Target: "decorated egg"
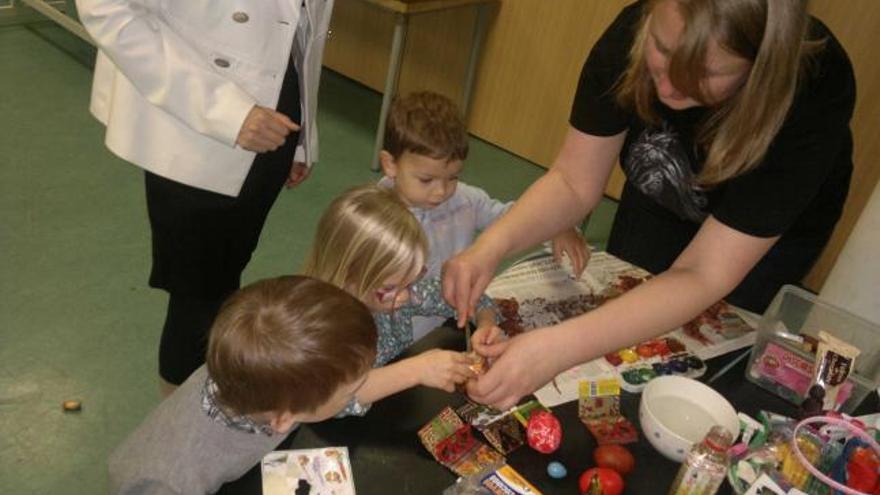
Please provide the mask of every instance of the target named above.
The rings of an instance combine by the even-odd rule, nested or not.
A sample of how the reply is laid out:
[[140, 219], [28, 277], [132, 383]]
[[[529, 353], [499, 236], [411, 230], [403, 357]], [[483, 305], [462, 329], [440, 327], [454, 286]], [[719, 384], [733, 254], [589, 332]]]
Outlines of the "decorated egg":
[[549, 476], [555, 479], [559, 479], [564, 478], [567, 474], [567, 470], [563, 464], [557, 461], [553, 461], [548, 464], [547, 471]]
[[560, 423], [556, 417], [549, 411], [538, 411], [532, 414], [528, 422], [526, 433], [527, 439], [529, 446], [541, 453], [549, 454], [558, 449], [561, 442], [562, 431]]

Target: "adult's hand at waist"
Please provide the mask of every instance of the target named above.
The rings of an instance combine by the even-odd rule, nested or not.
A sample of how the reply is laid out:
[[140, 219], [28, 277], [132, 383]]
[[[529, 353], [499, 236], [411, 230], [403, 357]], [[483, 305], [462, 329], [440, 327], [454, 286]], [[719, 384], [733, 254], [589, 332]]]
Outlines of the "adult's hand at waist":
[[284, 143], [290, 132], [299, 130], [300, 126], [285, 115], [270, 108], [255, 105], [247, 115], [237, 137], [236, 144], [244, 149], [260, 153], [277, 150]]

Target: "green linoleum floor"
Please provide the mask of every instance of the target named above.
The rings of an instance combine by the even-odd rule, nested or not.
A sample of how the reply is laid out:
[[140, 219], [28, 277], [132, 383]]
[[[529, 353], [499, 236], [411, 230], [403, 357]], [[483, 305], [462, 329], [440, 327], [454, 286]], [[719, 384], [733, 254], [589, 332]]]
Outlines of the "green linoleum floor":
[[[0, 494], [96, 494], [105, 492], [105, 459], [111, 450], [158, 401], [156, 355], [166, 296], [146, 286], [150, 250], [141, 171], [111, 155], [103, 146], [103, 129], [87, 112], [91, 76], [89, 48], [49, 23], [0, 29], [0, 254]], [[379, 178], [368, 169], [381, 96], [328, 70], [322, 82], [319, 116], [322, 144], [322, 162], [302, 187], [282, 193], [267, 222], [261, 242], [245, 274], [244, 281], [295, 271], [307, 251], [318, 216], [334, 196], [350, 186]], [[501, 199], [516, 198], [544, 170], [475, 138], [462, 178]], [[591, 242], [603, 246], [615, 207], [607, 199], [593, 216], [588, 234]], [[61, 402], [77, 398], [84, 404], [81, 413], [62, 413]]]

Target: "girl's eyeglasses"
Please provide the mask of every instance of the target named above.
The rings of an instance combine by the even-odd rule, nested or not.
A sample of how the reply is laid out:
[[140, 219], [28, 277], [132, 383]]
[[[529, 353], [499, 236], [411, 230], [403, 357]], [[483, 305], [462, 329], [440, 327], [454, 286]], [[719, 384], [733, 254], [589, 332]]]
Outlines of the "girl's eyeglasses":
[[413, 281], [406, 285], [401, 287], [397, 286], [387, 286], [376, 289], [375, 294], [378, 301], [382, 304], [387, 304], [396, 300], [399, 294], [403, 291], [410, 291], [414, 285], [420, 281], [427, 273], [427, 266], [423, 266], [417, 277]]

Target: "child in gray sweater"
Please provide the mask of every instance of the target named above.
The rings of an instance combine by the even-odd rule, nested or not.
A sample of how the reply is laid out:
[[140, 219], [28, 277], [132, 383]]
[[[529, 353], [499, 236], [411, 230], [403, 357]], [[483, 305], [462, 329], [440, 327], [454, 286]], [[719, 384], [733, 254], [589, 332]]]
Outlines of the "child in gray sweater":
[[129, 495], [202, 494], [215, 493], [223, 483], [238, 479], [276, 447], [298, 423], [323, 421], [346, 407], [364, 381], [376, 354], [376, 328], [369, 310], [352, 295], [327, 283], [301, 276], [287, 276], [257, 282], [234, 293], [221, 309], [211, 329], [206, 362], [182, 386], [160, 404], [112, 454], [109, 461], [111, 493]]

